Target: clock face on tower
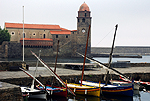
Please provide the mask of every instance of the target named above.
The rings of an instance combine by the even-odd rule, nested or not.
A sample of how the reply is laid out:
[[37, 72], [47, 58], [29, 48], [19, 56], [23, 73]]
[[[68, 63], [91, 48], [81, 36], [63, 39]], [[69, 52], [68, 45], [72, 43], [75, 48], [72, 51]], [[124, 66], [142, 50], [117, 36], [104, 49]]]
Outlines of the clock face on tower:
[[82, 29], [82, 33], [85, 33], [85, 29]]

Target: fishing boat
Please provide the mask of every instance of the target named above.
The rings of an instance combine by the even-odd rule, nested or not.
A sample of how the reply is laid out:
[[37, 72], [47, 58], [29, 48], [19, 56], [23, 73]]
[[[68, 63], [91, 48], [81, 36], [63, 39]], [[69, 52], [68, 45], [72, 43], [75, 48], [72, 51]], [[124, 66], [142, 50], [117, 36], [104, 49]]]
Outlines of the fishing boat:
[[43, 99], [47, 99], [46, 94], [47, 93], [43, 90], [33, 89], [30, 87], [20, 87], [21, 89], [22, 95], [23, 97], [34, 98]]
[[[137, 81], [135, 80], [133, 81], [137, 84], [141, 84], [139, 85], [143, 86], [148, 90], [150, 90], [150, 82], [140, 81], [142, 80]], [[125, 78], [121, 76], [120, 75], [120, 79], [122, 79], [122, 80], [130, 83], [130, 81], [129, 81]]]
[[[110, 80], [110, 82], [112, 85], [123, 86], [132, 86], [132, 82], [123, 81], [117, 80]], [[139, 90], [140, 86], [138, 83], [134, 83], [134, 90]]]
[[[102, 94], [105, 95], [109, 94], [110, 95], [114, 95], [129, 96], [133, 96], [133, 86], [120, 86], [109, 84], [105, 85], [105, 83], [101, 83], [100, 86], [101, 86]], [[85, 85], [95, 87], [99, 87], [99, 83], [98, 82], [86, 81], [82, 81], [82, 84]], [[80, 80], [79, 83], [81, 82]]]
[[[105, 69], [107, 70], [105, 71], [107, 71], [105, 84], [102, 84], [101, 82], [100, 86], [102, 91], [102, 94], [119, 95], [128, 96], [133, 96], [133, 85], [131, 86], [118, 86], [110, 84], [108, 84], [108, 79], [109, 73], [110, 71], [114, 71], [119, 74], [124, 76], [124, 75], [116, 70], [114, 70], [114, 69], [109, 66], [111, 66], [112, 58], [113, 48], [114, 50], [114, 44], [116, 35], [117, 27], [118, 29], [118, 24], [114, 27], [116, 27], [115, 30], [113, 41], [112, 47], [111, 50], [109, 57], [109, 61], [108, 66], [107, 66], [100, 62], [96, 60], [90, 58], [85, 55], [85, 56], [79, 53], [78, 54], [87, 59], [91, 61], [96, 63]], [[99, 87], [99, 83], [94, 82], [90, 81], [81, 81], [83, 80], [79, 81], [79, 83], [89, 86], [95, 87]]]
[[[67, 86], [73, 90], [76, 94], [87, 95], [100, 97], [100, 93], [101, 89], [100, 88], [100, 84], [98, 87], [94, 87], [83, 85], [81, 84], [83, 83], [79, 84], [71, 83], [67, 83]], [[89, 34], [90, 30], [90, 24], [89, 27], [88, 34], [87, 38], [85, 52], [85, 57], [86, 55], [88, 43]], [[84, 73], [85, 61], [86, 58], [84, 58], [83, 66], [82, 70], [82, 74], [81, 81], [82, 83]]]
[[[47, 92], [44, 90], [40, 90], [30, 87], [19, 87], [21, 88], [22, 96], [26, 96], [30, 98], [34, 98], [45, 99], [47, 98]], [[43, 84], [32, 75], [28, 72], [25, 70], [21, 68], [18, 69], [20, 69], [29, 76], [37, 82], [39, 83], [37, 84], [39, 84], [43, 87], [45, 88]]]
[[[63, 97], [67, 97], [67, 87], [61, 87], [53, 86], [53, 87], [50, 85], [46, 85], [45, 89], [49, 92], [49, 96], [56, 96]], [[45, 90], [44, 89], [42, 86], [38, 85], [36, 87], [41, 90]]]
[[83, 85], [82, 86], [79, 84], [71, 83], [67, 83], [67, 86], [70, 88], [77, 94], [85, 95], [92, 96], [100, 97], [100, 93], [101, 91], [100, 86], [98, 87], [94, 87]]
[[[54, 85], [55, 80], [53, 77], [52, 84], [52, 85], [50, 85], [46, 84], [45, 89], [48, 93], [49, 91], [48, 96], [56, 96], [63, 97], [67, 97], [67, 85], [66, 87], [62, 87], [54, 86], [53, 83]], [[54, 72], [56, 72], [56, 68], [57, 58], [58, 53], [59, 39], [58, 41], [57, 48], [57, 52], [56, 59]], [[44, 89], [41, 85], [37, 85], [36, 87], [41, 90], [45, 90]], [[39, 57], [40, 59], [40, 54]], [[38, 59], [38, 61], [39, 61], [39, 60]]]
[[[41, 64], [43, 64], [46, 69], [60, 82], [65, 88], [64, 89], [68, 88], [67, 89], [67, 91], [73, 95], [75, 96], [74, 92], [69, 88], [68, 87], [64, 81], [56, 74], [57, 73], [53, 71], [46, 63], [33, 52], [31, 50], [31, 52], [38, 60], [39, 62], [40, 60]], [[65, 90], [62, 91], [67, 92]], [[43, 86], [42, 85], [42, 87], [43, 87]], [[44, 88], [45, 90], [45, 87]], [[66, 96], [66, 95], [65, 94], [65, 96]]]

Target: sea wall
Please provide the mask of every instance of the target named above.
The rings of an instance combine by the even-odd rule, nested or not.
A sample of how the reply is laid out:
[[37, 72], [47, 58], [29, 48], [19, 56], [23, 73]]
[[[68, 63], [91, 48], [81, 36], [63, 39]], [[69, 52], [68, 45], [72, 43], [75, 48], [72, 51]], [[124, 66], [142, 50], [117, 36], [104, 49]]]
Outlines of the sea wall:
[[[1, 79], [0, 81], [10, 83], [10, 84], [21, 85], [27, 86], [31, 85], [32, 81], [32, 78], [28, 77], [23, 77], [25, 78], [17, 78]], [[143, 81], [149, 81], [150, 83], [150, 73], [126, 73], [125, 75], [131, 78], [131, 79], [134, 78], [134, 80], [138, 80], [141, 79]], [[97, 82], [102, 81], [100, 82], [104, 83], [104, 74], [98, 75], [90, 74], [92, 75], [86, 75], [84, 76], [84, 80], [88, 80]], [[60, 76], [61, 79], [65, 81], [67, 80], [67, 82], [74, 82], [78, 83], [78, 79], [79, 81], [81, 77], [81, 75], [68, 75], [64, 76]], [[47, 76], [45, 77], [38, 77], [36, 78], [44, 84], [44, 85], [46, 84], [50, 84], [52, 80], [52, 76]], [[111, 73], [110, 78], [117, 80], [120, 78], [116, 75], [112, 74]]]
[[[120, 54], [131, 55], [150, 55], [150, 47], [140, 46], [116, 46], [114, 49], [113, 54], [119, 54], [122, 55]], [[91, 47], [91, 54], [110, 54], [111, 50], [111, 47]]]

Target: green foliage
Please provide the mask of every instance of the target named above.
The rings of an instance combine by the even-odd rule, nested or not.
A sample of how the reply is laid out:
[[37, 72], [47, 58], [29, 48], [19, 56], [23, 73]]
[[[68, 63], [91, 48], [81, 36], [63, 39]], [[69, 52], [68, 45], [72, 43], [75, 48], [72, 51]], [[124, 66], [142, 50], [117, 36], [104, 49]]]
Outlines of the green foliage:
[[12, 36], [8, 33], [8, 30], [3, 29], [2, 30], [0, 25], [0, 27], [0, 46], [3, 42], [4, 41], [10, 41], [10, 37]]

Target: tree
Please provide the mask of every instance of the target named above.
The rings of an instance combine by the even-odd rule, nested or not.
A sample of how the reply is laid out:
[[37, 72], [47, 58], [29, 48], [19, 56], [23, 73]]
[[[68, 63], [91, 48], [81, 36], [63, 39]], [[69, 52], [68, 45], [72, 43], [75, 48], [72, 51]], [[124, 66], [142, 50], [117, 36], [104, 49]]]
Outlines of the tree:
[[4, 41], [10, 41], [10, 39], [11, 35], [7, 32], [9, 31], [4, 29], [6, 28], [3, 29], [2, 30], [0, 25], [0, 46], [3, 42]]

